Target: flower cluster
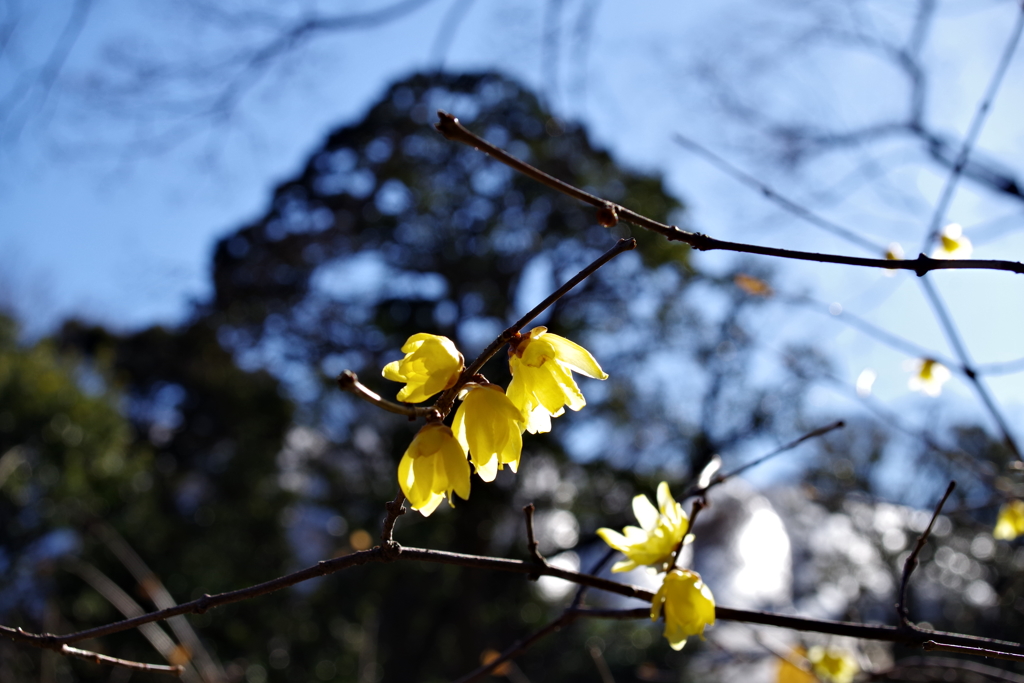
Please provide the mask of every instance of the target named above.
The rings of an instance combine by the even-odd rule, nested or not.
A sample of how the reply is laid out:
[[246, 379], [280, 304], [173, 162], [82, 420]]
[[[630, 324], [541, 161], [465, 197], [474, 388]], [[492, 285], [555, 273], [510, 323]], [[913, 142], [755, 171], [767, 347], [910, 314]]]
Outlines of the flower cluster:
[[674, 567], [680, 548], [693, 537], [687, 535], [689, 519], [679, 502], [675, 501], [666, 482], [660, 482], [657, 491], [658, 508], [654, 506], [645, 494], [634, 497], [632, 507], [640, 526], [626, 526], [621, 533], [603, 527], [596, 532], [610, 547], [623, 553], [628, 559], [615, 563], [612, 572], [628, 571], [639, 566], [648, 566], [666, 574], [662, 586], [652, 602], [651, 619], [656, 621], [663, 613], [665, 618], [664, 635], [674, 650], [681, 650], [689, 636], [696, 635], [702, 636], [705, 626], [715, 624], [715, 604], [713, 594], [696, 572]]
[[[403, 456], [398, 471], [399, 484], [411, 507], [429, 516], [445, 498], [453, 505], [452, 494], [468, 500], [470, 489], [470, 471], [467, 454], [480, 478], [490, 483], [507, 464], [513, 472], [517, 471], [521, 455], [523, 431], [546, 432], [551, 429], [551, 418], [562, 415], [566, 406], [577, 411], [587, 403], [572, 376], [573, 371], [599, 380], [608, 376], [586, 349], [540, 326], [513, 341], [510, 353], [510, 368], [513, 378], [506, 392], [477, 375], [463, 385], [458, 395], [462, 402], [449, 429], [439, 420], [431, 421], [417, 434]], [[442, 336], [420, 333], [410, 337], [402, 348], [405, 357], [384, 366], [383, 377], [405, 384], [396, 397], [402, 402], [419, 403], [458, 384], [464, 369], [464, 360], [452, 341]]]

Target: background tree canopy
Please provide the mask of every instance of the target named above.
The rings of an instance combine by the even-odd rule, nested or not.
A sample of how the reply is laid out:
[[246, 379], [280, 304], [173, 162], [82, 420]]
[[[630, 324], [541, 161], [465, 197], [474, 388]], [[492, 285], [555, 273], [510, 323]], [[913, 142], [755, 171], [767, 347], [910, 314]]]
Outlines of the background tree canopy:
[[[379, 375], [409, 335], [423, 331], [449, 336], [471, 358], [512, 321], [624, 235], [627, 227], [601, 228], [590, 210], [434, 132], [435, 109], [448, 109], [485, 138], [553, 175], [663, 222], [685, 223], [683, 205], [666, 193], [659, 178], [624, 169], [589, 143], [584, 129], [548, 115], [530, 92], [503, 76], [428, 74], [394, 84], [359, 123], [334, 131], [297, 177], [277, 187], [266, 215], [222, 238], [213, 257], [214, 294], [183, 327], [119, 335], [80, 323], [67, 323], [55, 340], [20, 348], [9, 324], [0, 340], [0, 505], [6, 521], [0, 533], [0, 574], [13, 590], [0, 591], [0, 621], [64, 632], [115, 619], [114, 594], [98, 577], [109, 577], [146, 610], [160, 605], [162, 586], [179, 601], [247, 585], [376, 543], [384, 503], [397, 492], [395, 470], [416, 426], [338, 392], [333, 378], [347, 368], [388, 399], [398, 389]], [[591, 567], [605, 551], [594, 530], [631, 524], [630, 498], [666, 479], [679, 489], [719, 453], [729, 466], [813, 427], [801, 406], [810, 382], [828, 377], [828, 361], [811, 348], [779, 350], [786, 372], [765, 373], [756, 361], [758, 312], [769, 273], [752, 269], [711, 278], [694, 270], [686, 247], [637, 231], [638, 249], [612, 262], [537, 321], [592, 350], [612, 379], [583, 383], [588, 408], [557, 420], [550, 435], [527, 436], [519, 475], [504, 471], [492, 487], [475, 480], [471, 498], [428, 519], [408, 514], [399, 522], [401, 543], [468, 553], [526, 558], [521, 506], [535, 502], [542, 551], [569, 566]], [[556, 585], [461, 568], [403, 564], [369, 566], [188, 619], [200, 635], [186, 651], [164, 653], [169, 661], [190, 661], [191, 680], [302, 681], [451, 680], [553, 616], [571, 597]], [[1019, 623], [1012, 554], [1007, 547], [975, 548], [994, 511], [971, 510], [935, 553], [937, 569], [916, 595], [932, 624], [984, 635], [1011, 636]], [[849, 519], [852, 527], [835, 527], [875, 553], [861, 564], [891, 573], [905, 547], [870, 519], [888, 435], [866, 421], [820, 443], [806, 480], [813, 507], [779, 496], [777, 509], [797, 519]], [[615, 680], [676, 680], [715, 659], [697, 643], [674, 654], [648, 623], [584, 623], [531, 649], [516, 665], [531, 680], [594, 680], [599, 657]], [[893, 597], [869, 577], [849, 589], [850, 564], [802, 563], [786, 598], [796, 604], [835, 582], [847, 591], [829, 617], [885, 619]], [[107, 674], [93, 665], [15, 648], [0, 644], [0, 678], [90, 680]], [[962, 459], [1003, 464], [1007, 455], [979, 429], [964, 428], [956, 449], [921, 448], [920, 478], [940, 482]], [[963, 509], [990, 506], [993, 476], [983, 470], [956, 499]], [[151, 661], [150, 644], [130, 633], [108, 641], [118, 656]], [[742, 490], [704, 520], [708, 530], [729, 529], [729, 505], [745, 510]], [[500, 355], [483, 369], [492, 382], [508, 382], [507, 365]], [[793, 539], [794, 552], [821, 560], [820, 550]], [[912, 535], [916, 520], [896, 514], [899, 534]], [[995, 585], [1001, 602], [975, 587]], [[156, 576], [132, 564], [134, 552]]]

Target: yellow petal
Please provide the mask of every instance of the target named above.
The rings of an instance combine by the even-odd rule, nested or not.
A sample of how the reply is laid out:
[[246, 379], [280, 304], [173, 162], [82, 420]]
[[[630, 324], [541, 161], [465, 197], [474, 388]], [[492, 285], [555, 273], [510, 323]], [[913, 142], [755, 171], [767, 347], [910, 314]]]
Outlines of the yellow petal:
[[542, 337], [555, 351], [555, 359], [561, 363], [568, 366], [574, 371], [589, 377], [603, 380], [609, 377], [603, 370], [590, 352], [574, 342], [558, 335], [548, 333]]
[[656, 620], [660, 612], [664, 612], [665, 626], [664, 635], [673, 649], [678, 650], [684, 646], [688, 637], [695, 635], [702, 636], [705, 627], [715, 622], [715, 606], [713, 596], [698, 574], [688, 570], [674, 569], [666, 574], [663, 584], [653, 600], [651, 612], [652, 620]]
[[438, 423], [428, 423], [417, 434], [403, 456], [398, 469], [399, 484], [411, 507], [426, 516], [432, 513], [446, 495], [451, 503], [452, 492], [467, 500], [470, 492], [469, 467], [465, 452], [448, 427]]
[[463, 358], [450, 339], [422, 332], [410, 337], [401, 349], [406, 355], [403, 359], [389, 363], [384, 367], [382, 374], [386, 379], [406, 383], [397, 396], [399, 401], [414, 403], [425, 401], [431, 396], [454, 385], [458, 378], [463, 366]]
[[632, 509], [641, 527], [644, 531], [651, 532], [656, 528], [659, 517], [659, 512], [645, 495], [641, 494], [634, 497], [632, 501]]
[[994, 538], [1001, 540], [1012, 540], [1024, 534], [1024, 501], [1018, 500], [1014, 500], [1005, 504], [1001, 507], [993, 533]]
[[[600, 530], [599, 535], [610, 547], [623, 553], [628, 558], [629, 563], [622, 562], [613, 567], [613, 571], [622, 571], [640, 565], [647, 565], [663, 570], [671, 563], [679, 546], [685, 539], [689, 524], [688, 518], [680, 504], [673, 499], [667, 483], [663, 482], [658, 486], [658, 497], [660, 508], [656, 508], [645, 495], [637, 495], [633, 500], [633, 510], [641, 527], [626, 526], [621, 534], [610, 529]], [[616, 569], [621, 566], [626, 569]]]
[[453, 430], [461, 446], [468, 451], [479, 476], [485, 481], [493, 481], [497, 471], [507, 464], [513, 464], [513, 470], [518, 466], [522, 445], [521, 435], [525, 421], [523, 414], [497, 385], [474, 385], [466, 393], [453, 421]]

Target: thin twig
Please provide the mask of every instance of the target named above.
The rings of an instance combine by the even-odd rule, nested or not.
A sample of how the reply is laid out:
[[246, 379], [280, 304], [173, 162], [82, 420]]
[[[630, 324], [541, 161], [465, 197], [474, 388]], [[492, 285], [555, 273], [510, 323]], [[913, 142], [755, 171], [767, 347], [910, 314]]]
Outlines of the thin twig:
[[[570, 607], [559, 616], [540, 629], [511, 645], [496, 658], [477, 668], [456, 681], [456, 683], [471, 683], [479, 680], [488, 675], [504, 663], [522, 654], [532, 645], [543, 638], [580, 618], [596, 618], [626, 620], [638, 619], [636, 610], [606, 610], [579, 608]], [[641, 618], [649, 618], [649, 609], [645, 609]]]
[[984, 648], [945, 644], [929, 640], [922, 644], [922, 648], [927, 651], [941, 651], [979, 656], [989, 658], [993, 658], [1011, 661], [1024, 662], [1024, 654], [1020, 654]]
[[1001, 411], [985, 385], [977, 375], [972, 366], [972, 362], [965, 345], [961, 339], [958, 330], [941, 297], [929, 279], [923, 278], [921, 284], [946, 336], [963, 366], [963, 372], [1000, 430], [1004, 444], [1014, 455], [1018, 460], [1024, 462], [1024, 455], [1019, 448]]
[[901, 626], [908, 629], [911, 625], [908, 616], [907, 601], [907, 592], [910, 578], [918, 563], [918, 558], [946, 501], [956, 487], [956, 482], [952, 480], [936, 507], [929, 523], [919, 537], [915, 546], [905, 561], [902, 576], [898, 600], [896, 607]]
[[436, 416], [436, 409], [432, 406], [422, 407], [398, 404], [384, 399], [359, 382], [358, 377], [355, 373], [349, 370], [344, 370], [336, 379], [339, 388], [352, 394], [389, 412], [407, 416], [411, 418]]
[[686, 539], [691, 533], [696, 520], [699, 514], [707, 505], [706, 501], [701, 495], [693, 501], [686, 531], [683, 537], [678, 543], [673, 555], [671, 564], [669, 570], [676, 568], [683, 549], [686, 543]]
[[949, 269], [998, 270], [1024, 274], [1024, 263], [999, 260], [956, 260], [934, 259], [922, 253], [914, 260], [891, 260], [880, 258], [866, 258], [783, 249], [719, 240], [700, 233], [689, 232], [674, 226], [663, 224], [619, 205], [591, 194], [553, 177], [497, 148], [471, 132], [459, 123], [457, 118], [443, 111], [439, 111], [440, 122], [435, 126], [446, 138], [472, 146], [524, 174], [554, 189], [604, 211], [610, 211], [620, 219], [642, 228], [661, 234], [670, 240], [683, 242], [700, 251], [721, 250], [799, 260], [894, 270], [909, 270], [920, 276], [932, 271]]
[[685, 492], [680, 499], [684, 499], [693, 496], [701, 496], [711, 488], [745, 471], [781, 454], [793, 449], [810, 439], [818, 437], [844, 427], [845, 423], [842, 419], [828, 425], [815, 429], [767, 454], [726, 473], [719, 474], [711, 479], [709, 483], [703, 487], [696, 485]]
[[676, 134], [674, 138], [677, 143], [700, 156], [720, 170], [745, 185], [753, 189], [778, 206], [807, 222], [859, 246], [872, 253], [885, 254], [886, 248], [869, 240], [855, 231], [824, 218], [779, 193], [753, 176], [738, 168], [697, 142], [680, 134]]
[[523, 653], [536, 642], [578, 619], [579, 614], [573, 611], [566, 611], [548, 624], [526, 637], [517, 641], [510, 646], [497, 657], [475, 669], [456, 681], [456, 683], [472, 683], [489, 675], [502, 664], [518, 656]]
[[[523, 511], [525, 519], [528, 545], [528, 550], [533, 560], [539, 564], [547, 566], [547, 562], [539, 550], [539, 544], [535, 537], [534, 520], [535, 505], [531, 503], [523, 507]], [[530, 580], [536, 580], [537, 576], [530, 576]]]
[[152, 664], [117, 658], [82, 649], [75, 648], [64, 644], [57, 652], [66, 656], [71, 656], [94, 662], [94, 663], [110, 665], [133, 670], [170, 674], [176, 676], [180, 676], [185, 667], [178, 665], [166, 665]]
[[553, 304], [608, 262], [617, 256], [636, 247], [636, 240], [632, 238], [625, 238], [617, 241], [615, 245], [578, 273], [532, 309], [489, 344], [471, 364], [464, 369], [456, 383], [441, 394], [433, 406], [443, 418], [449, 413], [460, 390], [472, 377], [480, 372], [486, 362], [491, 358], [506, 344], [516, 337], [523, 328]]
[[[944, 674], [948, 669], [961, 670], [977, 674], [993, 680], [1004, 681], [1011, 683], [1024, 683], [1024, 676], [1005, 670], [966, 660], [944, 657], [918, 656], [905, 658], [894, 663], [890, 668], [871, 673], [869, 680], [879, 680], [890, 681], [895, 672], [904, 671], [918, 673], [927, 668], [931, 668], [940, 674]], [[900, 680], [921, 680], [920, 678]]]
[[807, 307], [848, 325], [894, 349], [910, 356], [920, 358], [928, 358], [939, 362], [950, 369], [967, 375], [969, 370], [957, 361], [945, 357], [941, 354], [917, 344], [873, 324], [844, 308], [838, 312], [834, 312], [823, 302], [804, 296], [777, 295], [778, 300], [795, 305]]
[[406, 499], [403, 491], [399, 490], [394, 500], [390, 501], [385, 504], [386, 512], [387, 513], [383, 523], [381, 537], [382, 543], [382, 547], [388, 550], [396, 550], [396, 545], [393, 539], [394, 528], [398, 517], [406, 513], [406, 509], [404, 503]]
[[983, 97], [976, 110], [969, 127], [968, 132], [958, 153], [933, 214], [929, 228], [921, 251], [927, 251], [937, 238], [960, 177], [967, 164], [972, 149], [983, 127], [1024, 30], [1024, 3], [1018, 3], [1020, 7], [1016, 22], [1007, 41], [1002, 54]]
[[[613, 548], [608, 548], [602, 556], [590, 569], [588, 574], [593, 575], [597, 575], [612, 558], [617, 551]], [[570, 608], [576, 608], [581, 605], [586, 594], [587, 586], [580, 584], [577, 589], [572, 602], [570, 604]]]

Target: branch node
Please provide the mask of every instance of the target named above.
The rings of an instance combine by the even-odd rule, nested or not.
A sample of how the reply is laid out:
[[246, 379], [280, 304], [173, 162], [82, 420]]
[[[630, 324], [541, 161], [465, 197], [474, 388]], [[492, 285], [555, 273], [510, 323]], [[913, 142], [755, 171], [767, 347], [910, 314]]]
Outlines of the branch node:
[[922, 277], [931, 270], [935, 268], [935, 263], [937, 260], [930, 257], [923, 253], [922, 252], [914, 262], [916, 264], [913, 270], [918, 277]]
[[398, 543], [392, 540], [390, 540], [382, 543], [380, 547], [383, 555], [386, 561], [393, 561], [398, 560], [402, 552], [402, 546]]
[[207, 593], [202, 596], [199, 600], [194, 610], [195, 614], [203, 614], [207, 612], [212, 605], [210, 603], [212, 599], [211, 595]]
[[386, 557], [393, 560], [397, 555], [392, 556], [389, 548], [389, 544], [393, 544], [393, 538], [394, 528], [398, 517], [405, 514], [407, 510], [403, 505], [406, 499], [403, 491], [399, 490], [394, 500], [385, 503], [386, 516], [383, 522], [381, 537], [383, 551]]

